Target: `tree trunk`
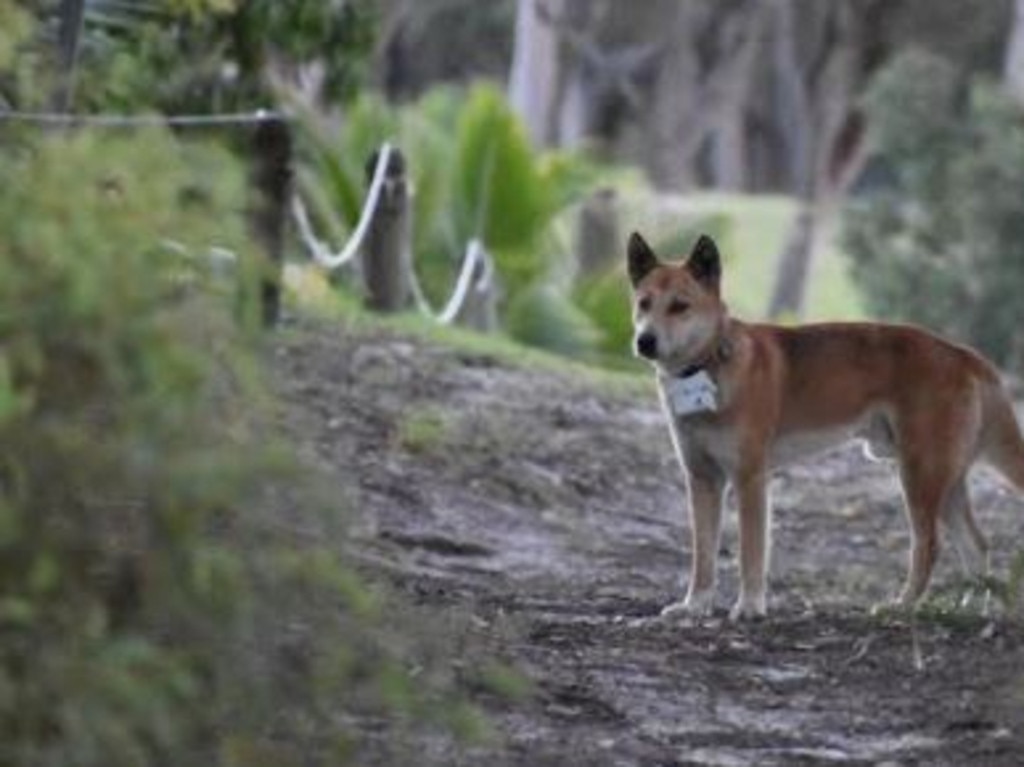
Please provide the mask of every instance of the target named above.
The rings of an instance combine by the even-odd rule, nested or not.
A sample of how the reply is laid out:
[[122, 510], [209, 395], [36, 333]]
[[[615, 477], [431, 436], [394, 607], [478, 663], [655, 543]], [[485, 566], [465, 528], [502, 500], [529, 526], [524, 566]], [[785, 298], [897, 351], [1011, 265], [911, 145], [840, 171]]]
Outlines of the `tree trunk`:
[[1004, 80], [1007, 91], [1017, 104], [1024, 108], [1024, 0], [1015, 0], [1012, 25], [1009, 36], [1004, 64]]
[[60, 24], [58, 36], [58, 63], [59, 69], [57, 85], [53, 95], [53, 108], [59, 112], [69, 112], [73, 104], [79, 46], [81, 37], [85, 7], [85, 0], [62, 0], [60, 11]]
[[800, 15], [796, 11], [799, 0], [772, 0], [775, 17], [774, 63], [780, 96], [780, 107], [792, 187], [800, 206], [778, 260], [775, 283], [767, 310], [769, 317], [800, 316], [817, 248], [818, 233], [825, 230], [836, 201], [850, 180], [849, 164], [860, 155], [856, 150], [845, 146], [856, 87], [863, 76], [865, 19], [848, 0], [804, 6]]
[[[546, 146], [552, 141], [555, 124], [555, 104], [559, 81], [559, 46], [557, 34], [552, 24], [541, 17], [540, 0], [517, 0], [514, 47], [509, 79], [508, 91], [511, 104], [526, 126], [529, 134], [535, 145]], [[546, 0], [544, 10], [553, 17], [560, 17], [565, 0]]]
[[775, 284], [768, 308], [768, 316], [772, 318], [795, 318], [801, 315], [814, 255], [816, 234], [818, 227], [818, 214], [813, 202], [802, 202], [791, 226], [782, 250], [779, 256], [776, 271]]

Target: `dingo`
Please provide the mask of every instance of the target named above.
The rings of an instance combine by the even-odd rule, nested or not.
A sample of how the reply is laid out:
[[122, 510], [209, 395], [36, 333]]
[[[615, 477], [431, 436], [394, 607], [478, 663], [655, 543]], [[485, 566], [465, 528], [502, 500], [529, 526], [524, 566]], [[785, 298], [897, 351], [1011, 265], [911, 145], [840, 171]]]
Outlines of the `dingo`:
[[772, 467], [850, 438], [865, 439], [873, 456], [897, 459], [912, 535], [909, 572], [897, 603], [912, 607], [926, 590], [938, 550], [937, 523], [941, 519], [968, 574], [980, 578], [988, 573], [988, 546], [973, 517], [965, 477], [976, 458], [987, 461], [1024, 492], [1024, 443], [1009, 399], [993, 366], [978, 354], [915, 327], [874, 323], [829, 323], [791, 327], [745, 323], [730, 317], [720, 295], [721, 263], [715, 242], [703, 235], [684, 264], [662, 263], [640, 235], [634, 232], [628, 243], [628, 270], [634, 291], [635, 354], [653, 363], [676, 451], [686, 473], [691, 513], [692, 562], [686, 599], [665, 610], [704, 614], [713, 608], [723, 489], [731, 482], [738, 502], [740, 542], [740, 590], [731, 614], [733, 618], [764, 614], [769, 542], [769, 501], [765, 482]]

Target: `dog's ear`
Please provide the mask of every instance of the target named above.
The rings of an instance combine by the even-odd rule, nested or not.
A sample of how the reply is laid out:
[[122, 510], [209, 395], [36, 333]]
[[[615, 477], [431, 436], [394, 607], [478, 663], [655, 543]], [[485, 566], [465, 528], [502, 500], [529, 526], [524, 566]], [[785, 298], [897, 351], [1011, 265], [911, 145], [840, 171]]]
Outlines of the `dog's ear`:
[[660, 264], [657, 257], [651, 248], [638, 232], [633, 232], [629, 239], [627, 248], [629, 277], [634, 288], [650, 272]]
[[702, 234], [697, 241], [686, 263], [687, 270], [701, 283], [710, 290], [718, 291], [721, 275], [721, 259], [717, 246], [712, 238]]

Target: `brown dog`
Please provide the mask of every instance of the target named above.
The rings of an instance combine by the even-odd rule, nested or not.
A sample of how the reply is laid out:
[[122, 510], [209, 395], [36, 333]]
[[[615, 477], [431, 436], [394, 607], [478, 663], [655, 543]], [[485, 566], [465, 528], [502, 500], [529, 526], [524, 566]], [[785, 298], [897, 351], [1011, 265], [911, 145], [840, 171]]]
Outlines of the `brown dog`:
[[686, 601], [665, 608], [703, 614], [713, 607], [723, 492], [732, 483], [739, 507], [741, 585], [732, 617], [764, 614], [769, 541], [768, 473], [779, 464], [850, 438], [864, 438], [874, 455], [897, 460], [913, 537], [909, 573], [897, 602], [911, 607], [926, 590], [938, 550], [937, 524], [941, 519], [969, 575], [983, 577], [988, 569], [987, 545], [974, 520], [967, 492], [966, 475], [976, 459], [984, 459], [1024, 492], [1024, 444], [1010, 401], [993, 366], [976, 353], [915, 327], [872, 323], [830, 323], [792, 327], [746, 323], [730, 318], [720, 295], [721, 264], [717, 247], [709, 237], [701, 236], [685, 264], [661, 263], [642, 237], [634, 232], [628, 244], [628, 270], [634, 290], [635, 352], [654, 365], [677, 453], [687, 475], [691, 513], [692, 568]]

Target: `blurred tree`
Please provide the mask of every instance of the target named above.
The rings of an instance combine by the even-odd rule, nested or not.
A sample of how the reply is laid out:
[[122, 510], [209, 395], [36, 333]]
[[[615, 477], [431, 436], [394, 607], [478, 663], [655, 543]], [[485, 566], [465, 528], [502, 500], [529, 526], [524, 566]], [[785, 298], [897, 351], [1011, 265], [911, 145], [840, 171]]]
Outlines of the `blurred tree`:
[[852, 272], [872, 310], [883, 316], [919, 322], [976, 345], [1000, 363], [1020, 368], [1024, 361], [1024, 351], [1019, 330], [1022, 320], [1019, 297], [1024, 288], [1024, 205], [1019, 191], [1024, 187], [1024, 127], [1017, 104], [989, 78], [969, 78], [958, 65], [933, 53], [917, 50], [903, 54], [882, 72], [867, 94], [867, 108], [877, 159], [891, 171], [891, 183], [862, 192], [850, 205], [845, 216], [844, 244], [852, 259]]
[[556, 104], [555, 100], [558, 84], [559, 62], [558, 39], [550, 17], [561, 15], [565, 0], [550, 0], [544, 7], [536, 0], [518, 0], [517, 4], [513, 54], [510, 72], [508, 90], [510, 103], [519, 116], [534, 143], [539, 146], [548, 145], [553, 137], [553, 115]]
[[[63, 107], [205, 111], [265, 106], [275, 88], [286, 86], [313, 100], [335, 101], [349, 97], [366, 78], [366, 66], [372, 47], [376, 10], [372, 0], [341, 0], [327, 3], [316, 0], [283, 3], [267, 0], [61, 0], [50, 0], [38, 11], [41, 33], [35, 48], [54, 51], [41, 59], [51, 71], [63, 73], [55, 98]], [[77, 96], [71, 99], [71, 80], [79, 84]], [[31, 94], [21, 93], [22, 101], [32, 102]]]
[[509, 70], [516, 9], [515, 0], [429, 0], [377, 0], [379, 28], [372, 66], [374, 82], [393, 100], [411, 100], [439, 82], [466, 84], [478, 78], [506, 80]]
[[86, 0], [62, 0], [59, 11], [59, 26], [57, 55], [58, 59], [57, 87], [53, 99], [53, 107], [59, 111], [69, 111], [74, 90], [80, 42], [85, 10]]
[[1004, 67], [1004, 76], [1006, 87], [1010, 95], [1019, 105], [1024, 106], [1024, 0], [1015, 0], [1013, 18]]

